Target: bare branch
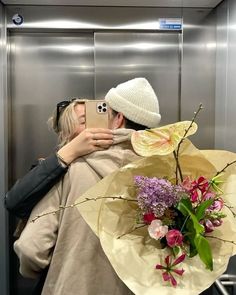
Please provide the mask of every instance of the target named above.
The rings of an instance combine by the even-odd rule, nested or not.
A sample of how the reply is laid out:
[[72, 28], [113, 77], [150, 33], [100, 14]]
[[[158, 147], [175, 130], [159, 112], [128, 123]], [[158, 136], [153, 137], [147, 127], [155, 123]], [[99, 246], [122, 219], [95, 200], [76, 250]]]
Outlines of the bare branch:
[[219, 240], [223, 242], [231, 243], [235, 245], [236, 245], [236, 242], [234, 241], [225, 240], [218, 237], [217, 237], [206, 235], [206, 238], [210, 238]]
[[233, 161], [229, 163], [227, 163], [227, 164], [224, 168], [217, 172], [215, 176], [213, 178], [219, 175], [220, 173], [225, 172], [226, 169], [230, 166], [236, 163], [236, 160]]
[[177, 147], [176, 151], [173, 151], [176, 162], [176, 184], [178, 184], [178, 174], [179, 172], [180, 179], [182, 183], [183, 179], [181, 168], [179, 161], [179, 153], [180, 147], [187, 135], [192, 126], [196, 119], [199, 113], [203, 108], [202, 104], [200, 102], [200, 104], [197, 111], [195, 112], [191, 122], [188, 128], [186, 129], [184, 134]]
[[142, 228], [148, 225], [145, 224], [143, 224], [134, 228], [130, 231], [121, 235], [116, 238], [119, 239], [124, 236], [128, 234], [132, 233], [138, 229]]
[[122, 196], [116, 197], [111, 197], [107, 196], [109, 197], [104, 197], [90, 198], [86, 198], [85, 200], [69, 205], [65, 206], [61, 205], [59, 205], [59, 208], [55, 210], [49, 211], [38, 215], [33, 218], [30, 222], [34, 222], [38, 219], [42, 217], [47, 215], [59, 213], [62, 209], [63, 210], [70, 208], [73, 208], [79, 205], [89, 201], [95, 201], [103, 199], [110, 199], [117, 200], [115, 199], [122, 200], [130, 202], [137, 202], [137, 200], [135, 199], [131, 199], [120, 197]]

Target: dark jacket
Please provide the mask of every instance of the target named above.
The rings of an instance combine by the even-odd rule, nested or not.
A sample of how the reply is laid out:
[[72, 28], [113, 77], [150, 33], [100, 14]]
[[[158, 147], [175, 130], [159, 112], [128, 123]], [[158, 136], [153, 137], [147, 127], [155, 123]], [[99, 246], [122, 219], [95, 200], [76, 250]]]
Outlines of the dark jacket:
[[18, 217], [23, 219], [28, 218], [33, 208], [59, 180], [67, 171], [67, 167], [62, 167], [57, 158], [56, 153], [42, 161], [25, 175], [23, 178], [18, 180], [14, 185], [7, 193], [5, 197], [5, 208], [13, 214]]

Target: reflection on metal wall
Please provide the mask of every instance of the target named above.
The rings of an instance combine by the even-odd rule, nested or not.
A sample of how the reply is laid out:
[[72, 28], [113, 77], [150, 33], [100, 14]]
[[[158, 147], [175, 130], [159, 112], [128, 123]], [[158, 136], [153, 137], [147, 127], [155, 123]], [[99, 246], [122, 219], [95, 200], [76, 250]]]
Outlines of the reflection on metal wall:
[[236, 34], [235, 30], [236, 24], [236, 2], [233, 0], [229, 0], [221, 4], [217, 10], [217, 65], [220, 67], [217, 67], [216, 102], [216, 122], [217, 126], [216, 133], [216, 147], [236, 152], [236, 138], [235, 133], [236, 119], [235, 112], [236, 108], [235, 89], [236, 61], [235, 49], [236, 43]]
[[[8, 164], [7, 160], [8, 156], [7, 143], [7, 134], [8, 130], [7, 117], [6, 91], [7, 65], [6, 35], [5, 22], [4, 24], [5, 14], [5, 10], [3, 6], [0, 1], [0, 66], [0, 130], [0, 196], [3, 197], [7, 187]], [[8, 221], [7, 219], [8, 215], [5, 209], [2, 200], [0, 206], [0, 235], [1, 239], [0, 248], [0, 278], [1, 294], [8, 294], [9, 281], [9, 277], [8, 273], [9, 269], [8, 258], [9, 254], [8, 227]]]
[[217, 10], [217, 22], [216, 31], [217, 35], [216, 54], [216, 83], [215, 106], [215, 141], [215, 147], [218, 149], [229, 149], [228, 143], [229, 145], [233, 141], [226, 142], [227, 131], [226, 127], [227, 105], [227, 78], [228, 56], [228, 46], [227, 23], [227, 9], [228, 3], [226, 0]]
[[[15, 29], [19, 30], [24, 29], [38, 29], [42, 30], [49, 29], [68, 29], [73, 30], [77, 29], [84, 30], [140, 30], [144, 31], [151, 30], [159, 30], [159, 25], [158, 18], [175, 18], [181, 17], [181, 8], [156, 8], [140, 7], [142, 8], [134, 7], [109, 7], [63, 6], [26, 6], [20, 7], [12, 5], [7, 7], [7, 27], [10, 29]], [[17, 13], [21, 14], [24, 20], [22, 24], [18, 26], [12, 21], [12, 17]]]
[[216, 46], [215, 25], [215, 15], [210, 13], [210, 10], [201, 10], [193, 11], [190, 9], [183, 9], [183, 16], [184, 25], [183, 32], [183, 51], [182, 74], [182, 82], [181, 89], [182, 93], [181, 100], [181, 119], [192, 119], [194, 110], [195, 112], [201, 102], [204, 108], [201, 112], [197, 120], [199, 127], [199, 129], [196, 136], [192, 137], [191, 140], [200, 148], [205, 149], [214, 148], [214, 134], [215, 116], [214, 112], [215, 108], [215, 50]]
[[110, 88], [115, 86], [120, 83], [135, 77], [144, 77], [149, 80], [158, 96], [160, 105], [160, 110], [162, 117], [161, 125], [179, 120], [179, 91], [180, 71], [179, 33], [126, 33], [128, 32], [118, 33], [113, 33], [95, 33], [95, 61], [96, 97], [103, 97]]
[[10, 56], [11, 64], [11, 87], [12, 109], [11, 120], [12, 118], [12, 152], [13, 158], [12, 167], [14, 167], [13, 175], [14, 181], [25, 173], [29, 169], [28, 165], [36, 158], [48, 155], [56, 145], [55, 136], [50, 135], [46, 122], [55, 107], [57, 102], [73, 97], [86, 97], [93, 98], [94, 65], [93, 38], [92, 34], [63, 34], [49, 33], [29, 34], [13, 34], [10, 36], [11, 50]]

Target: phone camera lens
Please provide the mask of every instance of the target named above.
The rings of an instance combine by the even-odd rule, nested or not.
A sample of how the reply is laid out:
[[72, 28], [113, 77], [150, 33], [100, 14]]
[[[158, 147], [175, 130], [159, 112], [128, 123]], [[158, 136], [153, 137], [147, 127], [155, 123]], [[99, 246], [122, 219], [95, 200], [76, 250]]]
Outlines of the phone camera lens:
[[103, 108], [103, 109], [104, 114], [107, 110], [106, 108]]
[[103, 107], [106, 107], [106, 103], [103, 103]]

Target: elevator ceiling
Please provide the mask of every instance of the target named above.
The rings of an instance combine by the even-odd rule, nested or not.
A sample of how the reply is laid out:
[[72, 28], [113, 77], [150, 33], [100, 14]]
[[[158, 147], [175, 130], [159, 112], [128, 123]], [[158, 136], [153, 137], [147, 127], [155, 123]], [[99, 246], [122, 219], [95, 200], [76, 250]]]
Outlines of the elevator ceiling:
[[215, 8], [218, 4], [222, 2], [222, 0], [144, 0], [146, 1], [140, 0], [112, 0], [114, 1], [108, 0], [42, 0], [38, 1], [34, 0], [1, 0], [1, 2], [7, 5], [62, 5], [85, 6], [127, 6], [158, 7], [185, 7], [208, 8]]

